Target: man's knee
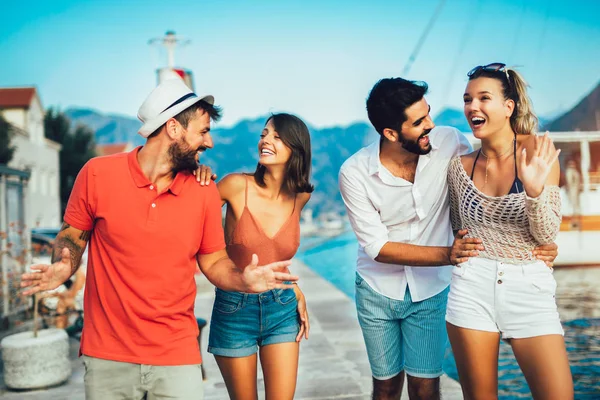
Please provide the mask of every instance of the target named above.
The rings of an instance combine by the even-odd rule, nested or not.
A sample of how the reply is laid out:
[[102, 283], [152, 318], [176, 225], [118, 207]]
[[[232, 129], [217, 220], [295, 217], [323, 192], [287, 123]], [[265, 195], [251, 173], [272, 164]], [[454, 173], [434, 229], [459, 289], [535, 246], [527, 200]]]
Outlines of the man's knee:
[[409, 375], [408, 378], [408, 391], [410, 400], [440, 400], [440, 378], [423, 378], [413, 377]]
[[389, 400], [400, 399], [401, 394], [404, 380], [404, 372], [401, 372], [397, 375], [389, 379], [385, 380], [380, 380], [373, 378], [373, 400]]

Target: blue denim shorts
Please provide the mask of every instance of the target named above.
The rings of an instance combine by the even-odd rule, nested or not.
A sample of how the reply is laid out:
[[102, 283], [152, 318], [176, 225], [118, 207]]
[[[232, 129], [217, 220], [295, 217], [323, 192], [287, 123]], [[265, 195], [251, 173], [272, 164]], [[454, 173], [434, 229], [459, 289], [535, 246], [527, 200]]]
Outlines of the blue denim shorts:
[[421, 378], [435, 378], [441, 376], [443, 361], [448, 341], [445, 323], [445, 316], [449, 287], [431, 298], [418, 302], [413, 302], [408, 287], [403, 301], [395, 300], [375, 292], [357, 272], [356, 277], [356, 301], [358, 317], [365, 341], [373, 377], [379, 380], [386, 380], [398, 375], [403, 369], [410, 376]]
[[297, 300], [293, 289], [278, 289], [256, 294], [250, 294], [224, 291], [217, 288], [210, 325], [208, 352], [218, 356], [233, 357], [244, 357], [257, 353], [258, 347], [278, 343], [295, 342], [300, 327], [297, 309]]

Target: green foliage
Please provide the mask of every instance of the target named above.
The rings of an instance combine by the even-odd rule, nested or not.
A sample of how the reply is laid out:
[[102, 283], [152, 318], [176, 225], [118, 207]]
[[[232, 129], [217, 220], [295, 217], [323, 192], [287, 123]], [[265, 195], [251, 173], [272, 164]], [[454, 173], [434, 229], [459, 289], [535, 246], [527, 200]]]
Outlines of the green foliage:
[[93, 130], [84, 125], [79, 125], [73, 130], [69, 119], [61, 112], [52, 108], [47, 111], [44, 119], [45, 131], [46, 137], [61, 144], [62, 148], [59, 156], [60, 160], [60, 176], [61, 206], [63, 215], [76, 177], [80, 170], [88, 160], [96, 156]]
[[11, 146], [11, 142], [14, 135], [13, 126], [7, 122], [0, 113], [0, 164], [8, 164], [11, 160], [15, 150], [15, 146]]
[[66, 115], [54, 108], [49, 108], [46, 112], [44, 120], [45, 130], [45, 136], [49, 139], [59, 143], [63, 144], [66, 136], [70, 134], [70, 121]]

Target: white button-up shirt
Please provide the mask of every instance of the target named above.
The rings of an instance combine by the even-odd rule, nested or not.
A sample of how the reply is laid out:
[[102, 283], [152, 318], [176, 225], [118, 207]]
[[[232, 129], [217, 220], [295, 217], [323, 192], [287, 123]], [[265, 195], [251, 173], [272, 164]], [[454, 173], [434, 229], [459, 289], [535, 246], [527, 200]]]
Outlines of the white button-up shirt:
[[421, 301], [442, 292], [451, 282], [451, 266], [435, 267], [415, 267], [375, 262], [382, 247], [388, 242], [397, 242], [425, 246], [450, 246], [454, 240], [449, 215], [449, 204], [447, 178], [447, 170], [452, 157], [473, 151], [468, 141], [455, 127], [435, 127], [429, 135], [432, 150], [426, 155], [419, 156], [414, 183], [395, 176], [380, 163], [380, 140], [356, 152], [342, 165], [339, 175], [339, 183], [350, 221], [359, 243], [357, 270], [360, 275], [376, 292], [393, 299], [404, 300], [407, 284], [413, 301]]

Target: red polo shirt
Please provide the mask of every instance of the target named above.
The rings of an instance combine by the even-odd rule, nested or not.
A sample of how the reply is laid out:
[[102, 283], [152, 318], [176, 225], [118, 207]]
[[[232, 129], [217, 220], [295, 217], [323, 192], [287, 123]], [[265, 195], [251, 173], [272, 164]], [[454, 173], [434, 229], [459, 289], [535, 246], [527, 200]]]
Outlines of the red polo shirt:
[[81, 352], [88, 356], [124, 362], [155, 365], [175, 365], [196, 364], [201, 362], [197, 340], [198, 330], [194, 314], [196, 255], [212, 253], [225, 248], [221, 217], [221, 200], [215, 184], [200, 186], [191, 174], [178, 173], [168, 189], [159, 195], [155, 187], [144, 175], [137, 160], [138, 148], [129, 153], [95, 158], [89, 161], [79, 173], [72, 191], [64, 218], [66, 223], [76, 228], [93, 232], [90, 239], [84, 302], [84, 326], [81, 343]]

